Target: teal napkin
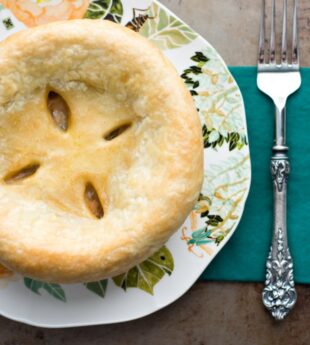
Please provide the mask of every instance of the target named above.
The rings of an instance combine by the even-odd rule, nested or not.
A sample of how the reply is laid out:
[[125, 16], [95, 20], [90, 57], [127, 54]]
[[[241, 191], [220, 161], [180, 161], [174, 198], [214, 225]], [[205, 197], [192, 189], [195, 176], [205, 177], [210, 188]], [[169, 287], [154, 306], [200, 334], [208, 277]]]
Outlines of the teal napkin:
[[[271, 241], [273, 216], [272, 184], [269, 169], [269, 165], [274, 134], [274, 107], [268, 97], [259, 92], [256, 86], [256, 67], [231, 67], [230, 69], [240, 88], [245, 102], [251, 159], [252, 169], [252, 182], [250, 192], [241, 222], [231, 239], [202, 275], [200, 279], [207, 280], [262, 281], [265, 277], [265, 263]], [[287, 107], [287, 141], [290, 148], [289, 154], [291, 161], [291, 172], [288, 183], [288, 235], [291, 252], [294, 262], [295, 280], [299, 283], [310, 283], [310, 129], [310, 67], [302, 69], [302, 88], [290, 98]]]

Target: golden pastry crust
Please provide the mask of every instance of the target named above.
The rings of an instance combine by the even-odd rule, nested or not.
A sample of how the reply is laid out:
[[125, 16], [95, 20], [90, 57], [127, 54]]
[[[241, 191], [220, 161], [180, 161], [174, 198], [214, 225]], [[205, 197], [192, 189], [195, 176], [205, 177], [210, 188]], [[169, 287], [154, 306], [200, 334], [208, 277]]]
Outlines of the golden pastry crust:
[[[107, 21], [74, 20], [49, 24], [20, 32], [0, 44], [0, 263], [24, 275], [47, 281], [65, 283], [94, 281], [122, 273], [146, 258], [162, 246], [184, 221], [198, 197], [203, 177], [203, 148], [200, 123], [191, 97], [174, 68], [161, 52], [144, 38], [126, 28]], [[67, 131], [58, 128], [52, 118], [46, 101], [50, 91], [60, 94], [66, 102], [70, 111]], [[93, 215], [85, 202], [85, 186], [90, 183], [94, 187], [103, 206], [104, 216], [99, 219]], [[20, 180], [10, 180], [15, 172], [30, 165], [37, 166], [32, 175]], [[129, 128], [112, 140], [107, 140], [107, 134], [123, 124], [130, 124]]]

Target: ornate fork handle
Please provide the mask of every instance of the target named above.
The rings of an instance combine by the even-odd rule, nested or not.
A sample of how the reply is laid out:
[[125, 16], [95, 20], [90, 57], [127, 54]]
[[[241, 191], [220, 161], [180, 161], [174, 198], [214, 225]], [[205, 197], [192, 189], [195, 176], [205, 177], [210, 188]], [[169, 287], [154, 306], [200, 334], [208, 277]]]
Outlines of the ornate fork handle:
[[275, 124], [275, 141], [271, 163], [271, 171], [273, 180], [274, 202], [274, 227], [272, 245], [267, 261], [267, 267], [265, 287], [263, 291], [263, 302], [277, 320], [283, 319], [293, 307], [296, 302], [297, 296], [294, 284], [293, 265], [288, 246], [286, 221], [287, 183], [290, 167], [287, 154], [288, 150], [286, 143], [286, 104], [288, 97], [298, 90], [301, 85], [301, 79], [299, 59], [298, 36], [298, 0], [293, 0], [292, 43], [292, 55], [288, 57], [287, 44], [287, 31], [288, 0], [283, 0], [281, 54], [277, 58], [276, 39], [276, 0], [272, 0], [270, 29], [269, 52], [266, 52], [266, 0], [262, 0], [262, 8], [261, 25], [259, 42], [257, 85], [259, 89], [273, 100], [276, 109]]
[[286, 217], [287, 182], [290, 170], [290, 166], [286, 146], [275, 146], [271, 160], [271, 172], [273, 181], [274, 195], [274, 230], [272, 244], [268, 258], [267, 257], [265, 287], [263, 291], [263, 303], [271, 312], [274, 318], [278, 320], [282, 320], [294, 306], [297, 299], [297, 295], [294, 284], [293, 269], [293, 262], [289, 251], [287, 238]]

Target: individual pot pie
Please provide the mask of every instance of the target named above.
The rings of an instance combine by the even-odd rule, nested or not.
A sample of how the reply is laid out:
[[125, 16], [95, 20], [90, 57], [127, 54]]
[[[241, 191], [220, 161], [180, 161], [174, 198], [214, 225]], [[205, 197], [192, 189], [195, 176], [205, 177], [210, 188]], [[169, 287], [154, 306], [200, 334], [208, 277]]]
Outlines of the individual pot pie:
[[122, 273], [151, 255], [162, 246], [184, 221], [198, 197], [203, 177], [203, 148], [200, 123], [191, 97], [174, 68], [158, 49], [138, 34], [111, 22], [91, 20], [74, 20], [54, 23], [23, 31], [0, 43], [0, 263], [24, 275], [50, 282], [68, 283], [94, 281]]

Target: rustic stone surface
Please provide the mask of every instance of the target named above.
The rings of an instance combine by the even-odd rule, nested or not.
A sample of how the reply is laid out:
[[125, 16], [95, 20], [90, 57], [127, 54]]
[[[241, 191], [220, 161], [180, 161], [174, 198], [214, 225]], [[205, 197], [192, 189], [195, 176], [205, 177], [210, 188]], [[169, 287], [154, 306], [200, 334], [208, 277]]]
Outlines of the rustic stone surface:
[[[20, 344], [31, 345], [58, 345], [62, 344], [89, 345], [105, 344], [112, 345], [142, 345], [146, 344], [179, 345], [310, 345], [310, 286], [297, 286], [299, 299], [296, 307], [285, 321], [276, 324], [261, 304], [261, 284], [201, 282], [195, 284], [193, 288], [180, 299], [163, 310], [142, 319], [122, 324], [82, 328], [55, 330], [41, 329], [20, 324], [0, 317], [0, 345], [16, 345]], [[259, 21], [260, 0], [161, 0], [165, 4], [205, 37], [215, 46], [229, 65], [252, 65], [256, 64], [257, 41]], [[303, 65], [310, 65], [310, 7], [309, 0], [300, 0], [300, 33]]]
[[262, 286], [258, 284], [220, 283], [200, 282], [195, 284], [193, 288], [178, 301], [164, 309], [142, 319], [121, 324], [91, 327], [54, 330], [31, 327], [0, 318], [0, 345], [9, 345], [29, 344], [38, 345], [59, 345], [63, 344], [90, 345], [104, 344], [116, 345], [214, 345], [310, 345], [310, 337], [309, 323], [310, 317], [310, 288], [305, 286], [298, 286], [299, 302], [287, 319], [280, 323], [275, 322], [265, 310], [261, 303], [261, 292]]

